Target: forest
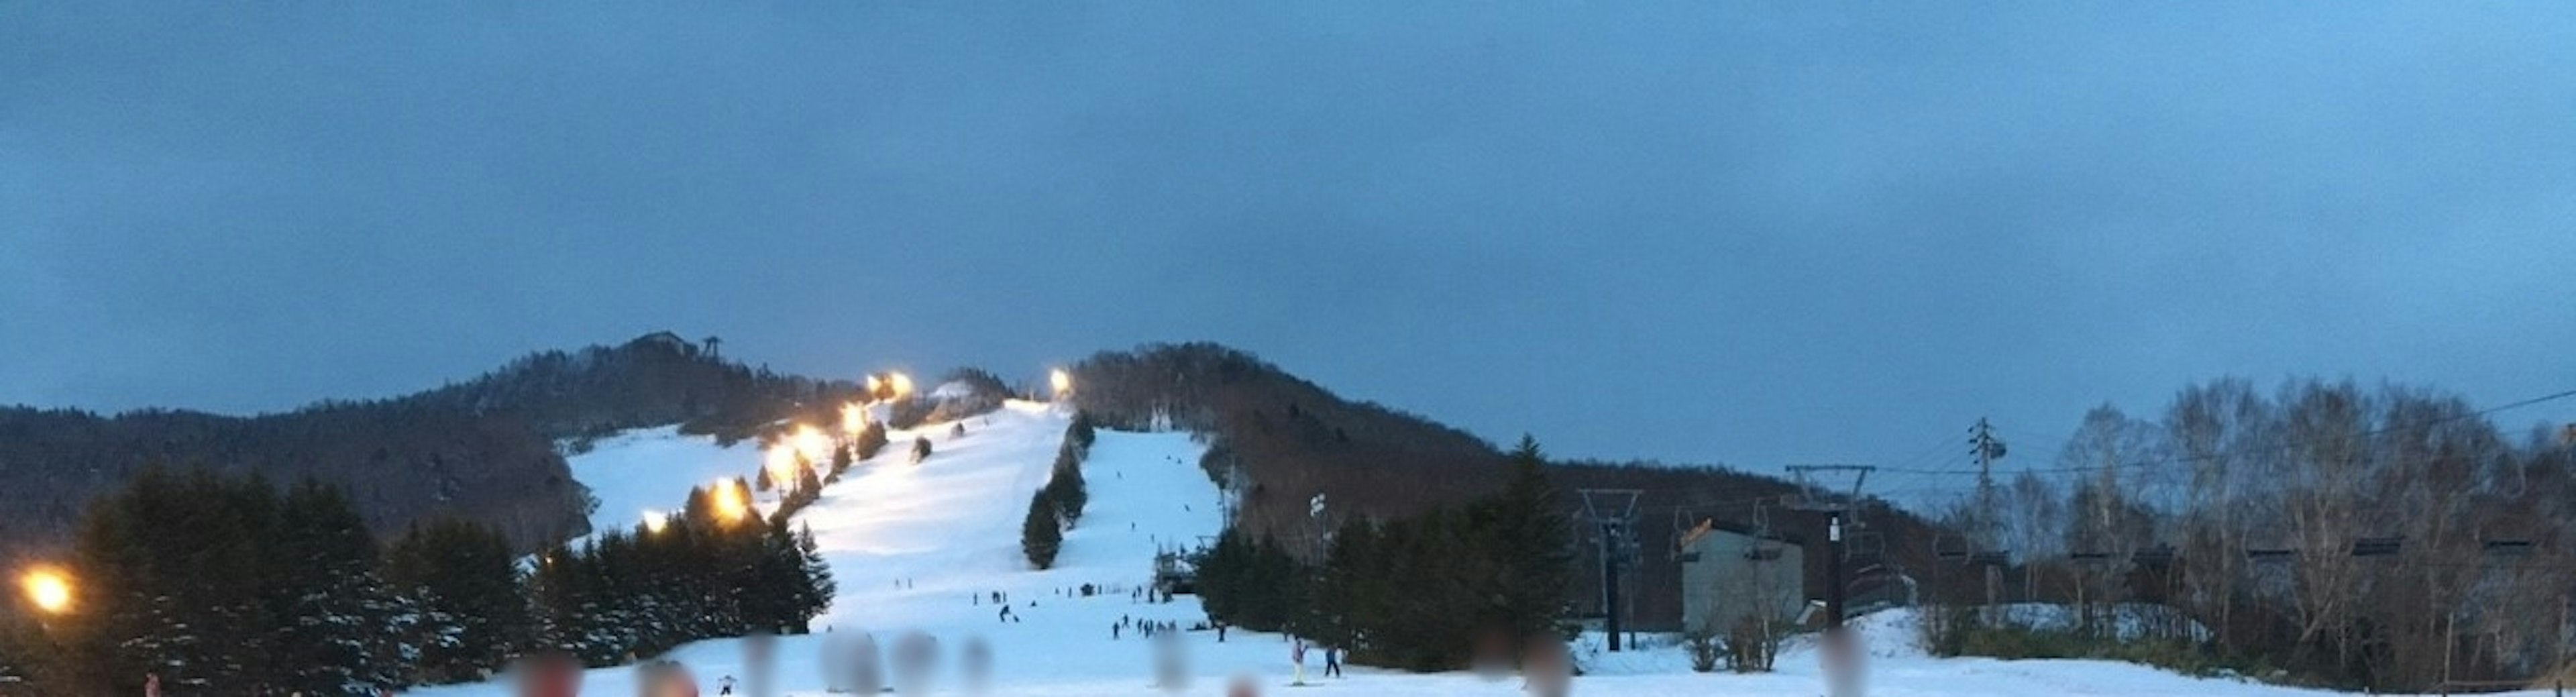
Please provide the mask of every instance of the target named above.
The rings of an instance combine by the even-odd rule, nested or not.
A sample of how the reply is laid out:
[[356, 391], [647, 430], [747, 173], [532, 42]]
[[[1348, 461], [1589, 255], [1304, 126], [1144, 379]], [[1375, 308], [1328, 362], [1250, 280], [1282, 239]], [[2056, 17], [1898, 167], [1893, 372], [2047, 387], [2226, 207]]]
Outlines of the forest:
[[626, 531], [607, 531], [579, 546], [546, 551], [526, 570], [506, 537], [487, 525], [452, 518], [418, 522], [382, 545], [341, 489], [309, 479], [281, 490], [262, 477], [150, 468], [85, 511], [69, 560], [47, 570], [77, 585], [73, 611], [49, 615], [12, 604], [0, 610], [0, 695], [139, 694], [149, 678], [175, 693], [248, 686], [280, 693], [374, 697], [377, 689], [487, 679], [511, 657], [540, 649], [565, 650], [593, 665], [611, 665], [700, 638], [767, 632], [799, 633], [829, 602], [834, 586], [808, 531], [788, 529], [786, 515], [759, 516], [748, 507], [748, 483], [692, 491], [682, 513]]
[[[2070, 604], [2076, 611], [2070, 625], [2046, 628], [2081, 647], [2085, 639], [2171, 642], [2214, 664], [2277, 672], [2280, 679], [2349, 688], [2427, 690], [2447, 684], [2525, 683], [2563, 668], [2568, 594], [2576, 585], [2576, 479], [2566, 434], [2543, 427], [2519, 436], [2495, 425], [2489, 415], [2531, 402], [2476, 408], [2457, 395], [2413, 386], [2299, 379], [2265, 391], [2242, 379], [2218, 379], [2184, 387], [2159, 412], [2139, 417], [2107, 404], [2089, 411], [2062, 449], [1948, 500], [1942, 519], [1953, 533], [1936, 544], [1964, 572], [1984, 566], [1985, 586], [1942, 584], [1933, 601], [1958, 608], [2027, 600]], [[2000, 621], [1985, 612], [1957, 612], [1933, 632], [1951, 651], [1979, 652], [1968, 645]], [[2177, 611], [2142, 617], [2138, 603]]]

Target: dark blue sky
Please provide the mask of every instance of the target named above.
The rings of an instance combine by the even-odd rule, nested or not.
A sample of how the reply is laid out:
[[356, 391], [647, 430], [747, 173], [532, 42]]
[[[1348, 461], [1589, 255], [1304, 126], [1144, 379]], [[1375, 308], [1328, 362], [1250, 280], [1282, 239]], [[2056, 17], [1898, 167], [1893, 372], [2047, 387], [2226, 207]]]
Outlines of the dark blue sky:
[[[2313, 374], [2432, 383], [2488, 405], [2576, 386], [2576, 3], [1478, 3], [842, 3], [802, 8], [276, 3], [198, 8], [40, 1], [0, 3], [0, 401], [115, 409], [158, 404], [243, 412], [434, 387], [533, 349], [615, 341], [655, 329], [725, 336], [730, 353], [802, 373], [974, 364], [1032, 377], [1047, 364], [1142, 341], [1212, 339], [1249, 349], [1340, 391], [1438, 417], [1498, 440], [1532, 430], [1562, 455], [1733, 462], [1856, 461], [1919, 466], [1964, 460], [1964, 428], [1991, 415], [2029, 452], [2044, 451], [2103, 400], [2151, 413], [2188, 380]], [[2516, 427], [2576, 413], [2556, 404], [2500, 418]]]

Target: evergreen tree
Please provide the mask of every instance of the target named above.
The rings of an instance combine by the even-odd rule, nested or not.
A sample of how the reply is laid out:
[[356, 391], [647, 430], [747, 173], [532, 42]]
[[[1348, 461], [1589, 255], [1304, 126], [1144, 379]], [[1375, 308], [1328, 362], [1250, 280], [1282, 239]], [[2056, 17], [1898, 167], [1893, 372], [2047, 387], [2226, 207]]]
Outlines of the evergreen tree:
[[796, 484], [796, 493], [806, 497], [810, 500], [819, 496], [823, 488], [823, 483], [813, 467], [800, 467]]
[[1081, 473], [1082, 451], [1072, 442], [1068, 440], [1062, 448], [1051, 470], [1051, 478], [1041, 492], [1055, 507], [1058, 515], [1068, 526], [1077, 524], [1087, 505], [1087, 486]]
[[413, 604], [420, 618], [414, 627], [412, 643], [420, 648], [416, 659], [421, 680], [435, 684], [475, 679], [485, 671], [494, 671], [532, 639], [532, 622], [520, 572], [507, 539], [496, 530], [468, 521], [442, 520], [413, 526], [387, 553], [385, 576], [395, 589]]
[[1051, 568], [1060, 550], [1062, 534], [1055, 504], [1050, 500], [1043, 490], [1033, 495], [1023, 526], [1023, 553], [1034, 567], [1041, 570]]
[[852, 446], [854, 460], [865, 460], [878, 454], [890, 441], [884, 425], [880, 423], [870, 423], [861, 432]]
[[404, 684], [404, 640], [413, 617], [399, 616], [396, 599], [375, 572], [377, 546], [360, 516], [338, 490], [307, 479], [290, 490], [281, 502], [268, 548], [269, 605], [275, 613], [272, 635], [276, 679], [288, 689], [314, 695], [371, 695], [376, 688]]
[[1493, 558], [1503, 561], [1498, 580], [1501, 620], [1519, 637], [1557, 633], [1574, 573], [1570, 520], [1559, 508], [1559, 494], [1547, 477], [1545, 458], [1536, 440], [1526, 433], [1509, 456], [1507, 484], [1490, 502]]

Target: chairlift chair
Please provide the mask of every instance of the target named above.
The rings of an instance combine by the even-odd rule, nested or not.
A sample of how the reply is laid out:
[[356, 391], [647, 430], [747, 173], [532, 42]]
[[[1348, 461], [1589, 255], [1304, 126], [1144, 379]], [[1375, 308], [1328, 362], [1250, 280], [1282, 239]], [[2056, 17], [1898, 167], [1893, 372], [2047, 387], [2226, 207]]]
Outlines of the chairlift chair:
[[2366, 537], [2354, 539], [2350, 549], [2350, 555], [2354, 557], [2378, 557], [2398, 555], [2402, 550], [2403, 536], [2384, 536], [2382, 537]]

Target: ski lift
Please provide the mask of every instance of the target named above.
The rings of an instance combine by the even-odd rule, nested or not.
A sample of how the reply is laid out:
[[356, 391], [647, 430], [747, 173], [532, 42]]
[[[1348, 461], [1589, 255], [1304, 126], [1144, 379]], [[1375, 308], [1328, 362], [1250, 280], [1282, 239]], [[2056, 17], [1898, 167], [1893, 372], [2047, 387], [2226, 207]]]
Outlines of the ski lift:
[[2367, 537], [2354, 539], [2350, 549], [2350, 555], [2354, 557], [2370, 557], [2395, 556], [2401, 552], [2403, 536], [2385, 536], [2383, 537]]
[[2267, 562], [2274, 561], [2286, 561], [2294, 558], [2296, 551], [2288, 548], [2247, 548], [2245, 553], [2249, 561]]
[[2131, 554], [2131, 562], [2139, 566], [2160, 569], [2171, 566], [2177, 558], [2177, 551], [2171, 545], [2160, 545], [2137, 550]]
[[2008, 566], [2011, 562], [2010, 552], [2006, 550], [1977, 550], [1969, 553], [1967, 559], [1970, 564], [1985, 566]]
[[1933, 542], [1935, 559], [1947, 562], [1963, 562], [1969, 558], [1971, 551], [1968, 541], [1963, 535], [1952, 533], [1941, 533], [1936, 535]]
[[[1844, 551], [1846, 560], [1864, 559], [1875, 560], [1884, 553], [1884, 540], [1879, 532], [1861, 529], [1849, 535]], [[1862, 527], [1855, 522], [1848, 526], [1857, 529]]]
[[2484, 552], [2492, 556], [2511, 557], [2520, 557], [2529, 555], [2534, 549], [2534, 543], [2528, 539], [2485, 539], [2480, 542]]

